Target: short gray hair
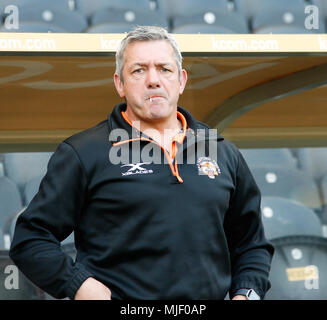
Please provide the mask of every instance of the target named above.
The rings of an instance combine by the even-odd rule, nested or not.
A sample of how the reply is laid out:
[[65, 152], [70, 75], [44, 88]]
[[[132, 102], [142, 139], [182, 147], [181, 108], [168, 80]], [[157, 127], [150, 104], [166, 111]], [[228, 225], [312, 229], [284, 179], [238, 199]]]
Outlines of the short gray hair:
[[176, 41], [173, 36], [168, 33], [167, 30], [161, 27], [153, 26], [137, 26], [136, 28], [129, 32], [126, 36], [120, 43], [116, 52], [116, 72], [119, 76], [120, 79], [123, 83], [123, 78], [124, 56], [127, 45], [133, 42], [140, 41], [149, 41], [164, 40], [168, 41], [171, 45], [174, 51], [175, 59], [178, 67], [179, 75], [181, 77], [182, 67], [182, 56], [178, 45]]

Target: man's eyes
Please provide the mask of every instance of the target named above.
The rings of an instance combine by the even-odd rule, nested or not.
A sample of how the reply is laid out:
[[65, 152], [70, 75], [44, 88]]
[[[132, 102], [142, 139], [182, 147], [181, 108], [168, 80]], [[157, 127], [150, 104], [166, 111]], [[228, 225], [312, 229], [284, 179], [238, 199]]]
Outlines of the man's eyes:
[[[143, 73], [145, 71], [144, 68], [140, 68], [133, 70], [133, 72], [131, 73], [138, 74]], [[171, 71], [169, 70], [171, 69], [164, 68], [166, 67], [162, 67], [160, 68], [160, 72], [166, 73]]]
[[134, 70], [133, 73], [139, 73], [143, 72], [143, 69], [141, 68]]

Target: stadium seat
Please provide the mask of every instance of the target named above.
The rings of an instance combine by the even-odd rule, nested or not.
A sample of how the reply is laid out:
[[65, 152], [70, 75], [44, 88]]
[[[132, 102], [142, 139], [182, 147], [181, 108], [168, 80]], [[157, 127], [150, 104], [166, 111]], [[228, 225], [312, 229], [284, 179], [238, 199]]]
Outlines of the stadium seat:
[[10, 5], [13, 5], [17, 7], [20, 15], [23, 14], [24, 10], [29, 8], [48, 9], [66, 10], [70, 10], [74, 7], [72, 5], [73, 1], [71, 0], [17, 0], [1, 0], [0, 3], [0, 13], [4, 13], [6, 7]]
[[88, 24], [86, 18], [82, 14], [75, 12], [67, 10], [66, 11], [55, 9], [43, 7], [31, 7], [20, 10], [19, 17], [19, 22], [26, 22], [47, 23], [62, 28], [68, 32], [81, 32], [87, 28]]
[[168, 28], [168, 21], [161, 15], [156, 12], [144, 12], [132, 10], [105, 9], [104, 9], [97, 12], [91, 16], [90, 20], [92, 26], [108, 23], [126, 23], [131, 25], [129, 26], [136, 25], [154, 25], [163, 27]]
[[255, 34], [307, 34], [318, 33], [313, 30], [308, 30], [308, 29], [297, 26], [267, 26], [254, 31]]
[[315, 179], [319, 182], [322, 178], [327, 172], [327, 148], [326, 147], [322, 148], [302, 148], [298, 149], [297, 153], [298, 163], [300, 169], [306, 171]]
[[318, 7], [320, 15], [324, 17], [325, 19], [327, 16], [327, 4], [326, 0], [311, 0], [312, 5], [314, 5]]
[[14, 181], [4, 176], [0, 178], [0, 228], [2, 228], [6, 220], [11, 216], [17, 212], [22, 208], [22, 202], [20, 193], [18, 188]]
[[[200, 13], [192, 15], [183, 14], [185, 15], [175, 16], [172, 20], [172, 33], [205, 33], [204, 31], [208, 30], [208, 33], [215, 33], [211, 31], [216, 29], [213, 27], [218, 27], [222, 30], [227, 29], [225, 30], [229, 32], [215, 32], [218, 33], [249, 33], [248, 25], [244, 17], [238, 14], [233, 12], [229, 12], [224, 14], [217, 12], [212, 11], [204, 12]], [[189, 32], [184, 31], [189, 30]], [[215, 30], [219, 30], [218, 28]]]
[[33, 198], [35, 196], [39, 189], [40, 183], [43, 177], [43, 175], [39, 175], [39, 176], [34, 177], [25, 184], [25, 187], [23, 193], [23, 197], [25, 201], [25, 205], [28, 205]]
[[170, 19], [176, 16], [190, 15], [194, 15], [198, 14], [202, 12], [209, 12], [211, 11], [223, 13], [230, 11], [229, 2], [228, 0], [201, 0], [203, 1], [195, 0], [157, 0], [158, 6], [158, 11], [162, 13], [166, 18]]
[[327, 172], [324, 177], [321, 180], [322, 201], [322, 211], [321, 216], [322, 224], [327, 225]]
[[[47, 169], [47, 165], [50, 158], [53, 152], [34, 152], [32, 153], [7, 153], [4, 160], [5, 166], [5, 174], [14, 181], [18, 186], [21, 193], [23, 194], [26, 183], [33, 178], [41, 175], [45, 175]], [[26, 203], [25, 199], [23, 199], [23, 203]]]
[[322, 236], [322, 227], [318, 216], [309, 208], [298, 202], [280, 197], [275, 197], [263, 196], [262, 199], [261, 206], [262, 220], [264, 225], [266, 237], [271, 240], [287, 236], [300, 236], [304, 235], [309, 236]]
[[2, 228], [0, 228], [0, 251], [5, 250], [5, 245], [4, 234]]
[[234, 0], [235, 8], [236, 11], [241, 13], [249, 19], [251, 19], [256, 16], [262, 12], [267, 12], [277, 10], [275, 9], [285, 11], [292, 10], [298, 7], [303, 13], [306, 4], [304, 0], [273, 0], [275, 1], [267, 0]]
[[[306, 15], [303, 8], [295, 7], [295, 8], [284, 10], [269, 8], [258, 13], [253, 17], [252, 22], [252, 29], [254, 33], [278, 33], [292, 33], [323, 33], [325, 30], [324, 24], [321, 22], [318, 29], [305, 29], [305, 23]], [[285, 31], [282, 30], [285, 28]]]
[[44, 295], [40, 289], [38, 288], [28, 279], [21, 273], [14, 263], [10, 258], [7, 250], [1, 250], [0, 253], [0, 300], [44, 300]]
[[276, 196], [297, 201], [318, 212], [321, 210], [322, 203], [318, 187], [314, 180], [305, 172], [287, 167], [273, 166], [268, 164], [266, 165], [251, 167], [251, 171], [262, 194], [262, 196]]
[[254, 166], [267, 165], [286, 167], [297, 168], [297, 163], [296, 159], [292, 154], [290, 150], [286, 148], [261, 148], [259, 149], [239, 149], [247, 163], [250, 168]]
[[101, 24], [89, 27], [86, 31], [88, 33], [125, 33], [129, 32], [134, 25], [129, 23], [103, 23], [105, 24]]
[[291, 236], [277, 239], [272, 241], [275, 249], [270, 272], [271, 289], [266, 293], [265, 300], [327, 300], [327, 239], [321, 237], [309, 236]]
[[151, 2], [148, 0], [136, 0], [138, 1], [130, 0], [91, 0], [93, 1], [87, 0], [75, 0], [76, 6], [76, 10], [80, 12], [85, 16], [89, 17], [95, 13], [107, 8], [122, 10], [134, 10], [144, 12], [152, 10]]
[[60, 27], [51, 25], [52, 24], [40, 23], [29, 22], [25, 22], [23, 23], [19, 23], [19, 28], [17, 29], [9, 29], [5, 26], [0, 27], [0, 32], [16, 32], [37, 33], [50, 33], [48, 32], [57, 33], [64, 33], [68, 31]]

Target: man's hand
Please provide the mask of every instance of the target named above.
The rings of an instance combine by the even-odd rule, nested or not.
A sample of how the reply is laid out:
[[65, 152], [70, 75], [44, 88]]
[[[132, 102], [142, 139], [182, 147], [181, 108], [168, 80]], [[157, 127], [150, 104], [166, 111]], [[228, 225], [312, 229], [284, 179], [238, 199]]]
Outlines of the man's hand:
[[103, 284], [97, 280], [91, 277], [89, 277], [83, 282], [81, 286], [77, 291], [75, 295], [74, 300], [111, 300], [111, 293], [110, 289]]
[[248, 300], [246, 296], [242, 295], [236, 295], [231, 299], [234, 300]]

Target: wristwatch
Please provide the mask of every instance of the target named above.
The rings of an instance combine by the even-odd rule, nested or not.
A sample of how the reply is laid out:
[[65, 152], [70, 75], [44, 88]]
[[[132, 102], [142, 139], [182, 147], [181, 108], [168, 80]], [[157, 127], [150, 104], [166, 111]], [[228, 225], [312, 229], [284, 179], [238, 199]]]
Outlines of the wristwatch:
[[259, 295], [252, 289], [239, 289], [238, 291], [237, 289], [236, 295], [243, 295], [249, 300], [261, 300]]

